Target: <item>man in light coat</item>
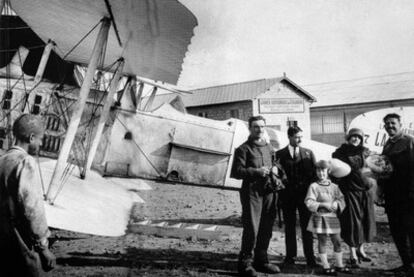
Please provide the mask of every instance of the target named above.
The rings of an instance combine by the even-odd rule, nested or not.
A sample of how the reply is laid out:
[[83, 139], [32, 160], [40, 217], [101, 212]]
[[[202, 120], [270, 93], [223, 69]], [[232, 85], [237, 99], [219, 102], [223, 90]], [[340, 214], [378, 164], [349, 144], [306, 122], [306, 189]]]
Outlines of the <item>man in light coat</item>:
[[42, 141], [44, 129], [39, 117], [25, 113], [17, 119], [13, 126], [13, 132], [15, 139], [15, 144], [0, 159], [0, 247], [1, 251], [0, 262], [0, 276], [41, 276], [41, 268], [47, 272], [55, 266], [55, 258], [48, 246], [48, 238], [50, 234], [46, 220], [41, 187], [35, 176], [37, 166], [33, 157], [39, 150]]

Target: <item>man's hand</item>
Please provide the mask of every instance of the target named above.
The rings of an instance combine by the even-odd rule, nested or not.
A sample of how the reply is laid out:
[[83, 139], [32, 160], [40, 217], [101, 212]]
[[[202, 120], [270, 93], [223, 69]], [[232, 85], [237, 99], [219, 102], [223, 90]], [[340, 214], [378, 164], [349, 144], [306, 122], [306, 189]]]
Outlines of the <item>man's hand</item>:
[[43, 270], [46, 272], [47, 272], [53, 269], [56, 265], [56, 258], [54, 254], [48, 249], [46, 249], [48, 248], [44, 249], [39, 253]]
[[271, 169], [272, 174], [275, 174], [273, 175], [278, 176], [279, 175], [279, 171], [277, 167], [275, 166], [274, 165]]
[[269, 168], [265, 167], [261, 167], [261, 168], [256, 169], [259, 176], [264, 177], [268, 176], [270, 172]]

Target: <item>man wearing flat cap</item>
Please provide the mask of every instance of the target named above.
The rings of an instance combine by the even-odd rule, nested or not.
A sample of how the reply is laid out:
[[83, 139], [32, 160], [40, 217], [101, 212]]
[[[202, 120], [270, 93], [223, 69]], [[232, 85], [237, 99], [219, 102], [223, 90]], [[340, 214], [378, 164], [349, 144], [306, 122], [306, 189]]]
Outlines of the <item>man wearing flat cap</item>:
[[13, 134], [15, 138], [15, 144], [0, 159], [0, 254], [0, 276], [41, 276], [41, 267], [47, 272], [55, 266], [55, 257], [48, 248], [48, 238], [50, 234], [46, 220], [41, 187], [36, 178], [36, 164], [34, 158], [30, 155], [34, 155], [40, 150], [44, 129], [40, 117], [28, 114], [22, 114], [15, 122], [13, 126]]
[[277, 186], [273, 186], [273, 175], [281, 176], [282, 172], [274, 162], [272, 156], [273, 148], [264, 138], [265, 119], [261, 116], [254, 116], [249, 119], [249, 127], [250, 135], [247, 141], [236, 149], [232, 168], [231, 177], [243, 180], [240, 192], [240, 197], [242, 208], [242, 220], [243, 230], [241, 246], [239, 257], [238, 269], [240, 276], [249, 277], [253, 277], [257, 276], [257, 271], [271, 274], [281, 272], [277, 265], [270, 264], [267, 252], [272, 234], [273, 226], [276, 215], [277, 193]]

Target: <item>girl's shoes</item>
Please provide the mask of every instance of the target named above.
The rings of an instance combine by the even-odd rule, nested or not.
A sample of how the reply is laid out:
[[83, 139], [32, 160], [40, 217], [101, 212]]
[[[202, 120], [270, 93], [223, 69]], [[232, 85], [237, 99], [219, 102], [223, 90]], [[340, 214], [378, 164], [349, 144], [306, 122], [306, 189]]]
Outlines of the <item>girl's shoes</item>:
[[324, 268], [322, 273], [323, 275], [332, 276], [336, 276], [336, 272], [334, 268]]
[[363, 255], [360, 251], [358, 251], [356, 252], [359, 262], [363, 261], [361, 262], [371, 262], [372, 260], [372, 259], [368, 257]]
[[351, 267], [354, 268], [359, 268], [358, 262], [359, 264], [360, 262], [359, 257], [358, 259], [352, 258], [350, 258], [348, 262]]

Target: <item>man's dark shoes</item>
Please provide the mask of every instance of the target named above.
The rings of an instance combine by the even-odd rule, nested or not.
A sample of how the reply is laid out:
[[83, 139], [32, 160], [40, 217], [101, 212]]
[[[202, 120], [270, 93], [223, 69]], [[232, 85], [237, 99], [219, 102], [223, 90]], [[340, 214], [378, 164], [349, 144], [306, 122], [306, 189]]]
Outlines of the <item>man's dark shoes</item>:
[[307, 261], [307, 266], [311, 268], [318, 268], [321, 266], [314, 260], [310, 261]]
[[291, 257], [286, 257], [284, 260], [283, 264], [286, 265], [294, 265], [295, 263], [295, 259]]
[[256, 263], [253, 265], [256, 270], [260, 272], [272, 274], [280, 273], [281, 272], [279, 267], [270, 263]]

